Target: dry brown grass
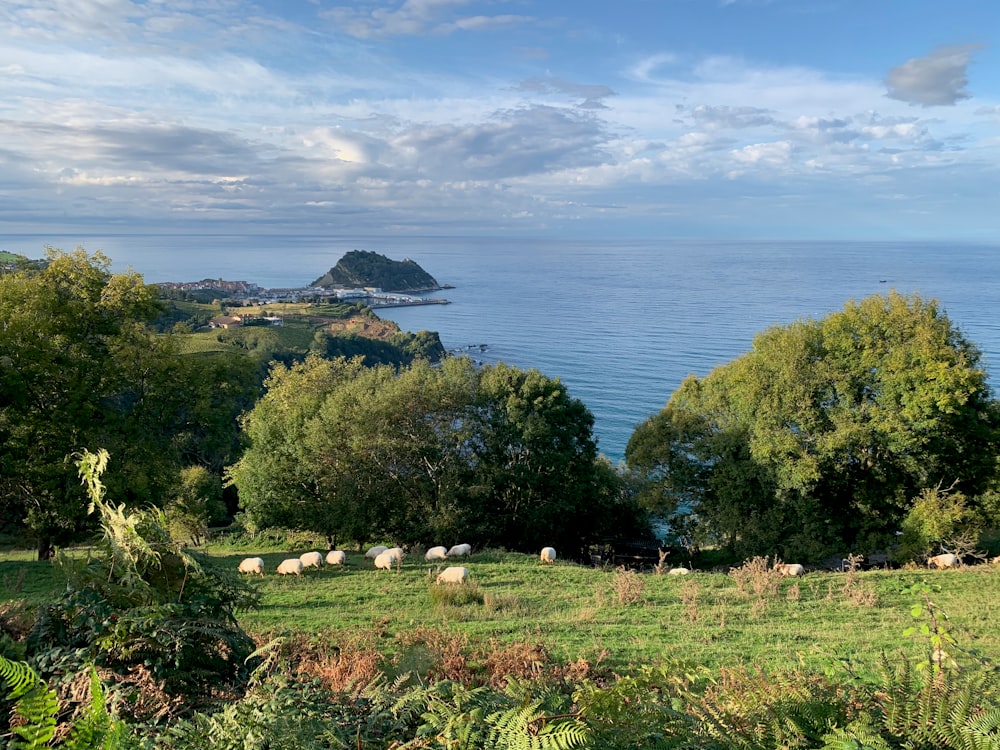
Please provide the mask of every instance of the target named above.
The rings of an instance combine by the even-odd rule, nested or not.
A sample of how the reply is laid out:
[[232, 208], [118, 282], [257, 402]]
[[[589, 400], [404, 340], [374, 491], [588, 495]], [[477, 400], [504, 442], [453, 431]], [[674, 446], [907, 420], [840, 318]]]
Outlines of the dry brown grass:
[[636, 571], [628, 569], [624, 566], [619, 566], [615, 572], [613, 582], [613, 589], [615, 601], [620, 605], [629, 605], [636, 604], [642, 601], [645, 587], [645, 579]]
[[783, 576], [774, 567], [778, 562], [771, 563], [768, 556], [757, 556], [748, 560], [738, 567], [732, 568], [729, 573], [730, 578], [735, 582], [739, 592], [747, 596], [754, 595], [760, 598], [771, 598], [776, 596]]
[[699, 621], [699, 601], [701, 589], [696, 580], [688, 578], [680, 587], [680, 594], [685, 617], [689, 622], [693, 623]]
[[451, 680], [474, 685], [486, 684], [501, 690], [511, 680], [577, 681], [594, 675], [601, 657], [594, 664], [582, 658], [563, 664], [555, 662], [544, 644], [533, 641], [507, 642], [493, 638], [474, 646], [467, 637], [450, 631], [432, 627], [422, 627], [398, 635], [397, 640], [403, 651], [394, 666], [396, 672], [418, 671], [421, 679], [426, 681]]
[[282, 645], [282, 655], [295, 663], [294, 671], [301, 675], [317, 679], [329, 690], [339, 692], [347, 691], [370, 683], [382, 670], [383, 656], [375, 639], [375, 630], [361, 634], [339, 632], [313, 637], [302, 635], [293, 636]]

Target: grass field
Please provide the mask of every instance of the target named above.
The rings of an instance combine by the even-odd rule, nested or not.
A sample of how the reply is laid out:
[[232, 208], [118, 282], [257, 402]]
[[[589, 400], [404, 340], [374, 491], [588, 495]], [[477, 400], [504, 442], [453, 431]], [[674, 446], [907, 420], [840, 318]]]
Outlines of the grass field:
[[[939, 622], [954, 635], [960, 646], [1000, 658], [1000, 567], [993, 565], [945, 571], [908, 570], [872, 571], [854, 574], [817, 572], [795, 579], [759, 583], [769, 589], [756, 594], [747, 583], [742, 591], [732, 576], [715, 573], [670, 576], [592, 568], [565, 562], [543, 567], [533, 556], [485, 550], [460, 563], [471, 569], [467, 587], [436, 586], [432, 581], [439, 565], [424, 562], [421, 555], [408, 556], [400, 570], [379, 571], [359, 554], [349, 554], [346, 567], [307, 571], [302, 577], [278, 577], [273, 572], [287, 553], [262, 553], [268, 574], [258, 582], [263, 606], [240, 616], [245, 629], [261, 635], [293, 631], [333, 638], [343, 632], [371, 633], [387, 656], [400, 649], [408, 633], [429, 626], [472, 642], [527, 643], [540, 645], [554, 659], [565, 663], [582, 659], [609, 672], [627, 673], [644, 664], [678, 661], [710, 667], [752, 665], [772, 670], [801, 666], [818, 670], [835, 659], [850, 660], [862, 674], [873, 670], [880, 652], [918, 656], [927, 650], [927, 637], [904, 637], [904, 629], [929, 622], [925, 614], [915, 621], [910, 608], [924, 599], [913, 584], [928, 583], [932, 602], [942, 611]], [[4, 555], [0, 564], [0, 598], [41, 603], [63, 588], [57, 568], [16, 555]], [[257, 551], [213, 549], [212, 556], [234, 570], [242, 558]]]

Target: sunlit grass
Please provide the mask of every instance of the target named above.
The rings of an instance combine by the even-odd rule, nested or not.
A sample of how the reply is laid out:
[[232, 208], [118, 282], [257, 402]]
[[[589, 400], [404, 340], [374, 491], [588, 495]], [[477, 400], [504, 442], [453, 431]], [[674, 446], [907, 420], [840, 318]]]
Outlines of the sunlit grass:
[[[864, 586], [874, 594], [875, 603], [859, 604], [855, 592], [846, 591], [844, 573], [814, 573], [795, 581], [783, 581], [776, 596], [765, 598], [743, 595], [726, 574], [696, 574], [683, 579], [645, 574], [642, 595], [635, 603], [621, 603], [615, 595], [615, 572], [563, 563], [542, 567], [533, 556], [487, 553], [464, 562], [483, 597], [482, 604], [441, 607], [432, 591], [437, 566], [408, 558], [400, 571], [378, 571], [359, 555], [350, 556], [346, 568], [307, 572], [307, 580], [283, 580], [270, 575], [261, 582], [264, 607], [241, 618], [250, 630], [380, 627], [396, 633], [416, 626], [436, 625], [479, 638], [541, 642], [558, 659], [597, 659], [618, 670], [671, 657], [711, 666], [750, 663], [772, 668], [823, 664], [834, 658], [857, 659], [873, 666], [880, 653], [919, 650], [922, 644], [901, 634], [913, 622], [908, 610], [921, 597], [906, 590], [919, 581], [931, 583], [935, 603], [949, 616], [948, 626], [964, 642], [988, 653], [1000, 654], [1000, 578], [995, 570], [985, 567], [954, 571], [874, 571], [857, 575], [855, 586]], [[271, 555], [270, 570], [283, 555]], [[226, 562], [237, 565], [238, 555]]]
[[[564, 662], [583, 659], [620, 673], [641, 665], [676, 660], [712, 667], [752, 664], [773, 670], [801, 666], [817, 669], [835, 659], [853, 661], [861, 672], [873, 670], [880, 653], [920, 655], [927, 643], [902, 635], [913, 622], [909, 608], [923, 597], [910, 588], [919, 581], [931, 585], [931, 599], [947, 616], [946, 626], [961, 645], [995, 657], [1000, 654], [1000, 567], [980, 566], [951, 571], [868, 571], [850, 579], [843, 573], [811, 573], [799, 579], [784, 579], [774, 595], [743, 594], [726, 574], [698, 573], [683, 578], [642, 574], [641, 594], [634, 601], [618, 596], [615, 570], [586, 567], [567, 562], [541, 566], [536, 557], [488, 550], [459, 562], [469, 568], [475, 596], [443, 595], [433, 581], [442, 565], [427, 563], [418, 555], [408, 556], [399, 570], [381, 571], [359, 553], [349, 553], [346, 566], [307, 570], [302, 577], [278, 577], [274, 572], [280, 561], [299, 552], [216, 549], [212, 553], [219, 563], [234, 570], [245, 555], [262, 556], [267, 575], [253, 584], [260, 588], [262, 607], [240, 615], [241, 624], [253, 633], [375, 632], [386, 650], [413, 628], [436, 627], [473, 640], [542, 644], [553, 657]], [[0, 557], [0, 596], [40, 603], [63, 588], [58, 569], [48, 563], [29, 562], [27, 552]]]

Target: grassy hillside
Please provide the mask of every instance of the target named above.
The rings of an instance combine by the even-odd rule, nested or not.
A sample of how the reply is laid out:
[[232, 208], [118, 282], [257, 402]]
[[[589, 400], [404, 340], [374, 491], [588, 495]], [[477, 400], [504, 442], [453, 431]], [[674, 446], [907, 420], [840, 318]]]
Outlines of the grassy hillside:
[[[948, 616], [946, 625], [961, 645], [994, 657], [1000, 656], [1000, 566], [980, 566], [951, 571], [873, 571], [861, 573], [811, 573], [800, 579], [748, 580], [742, 590], [732, 575], [699, 572], [686, 577], [629, 573], [562, 562], [544, 567], [532, 556], [486, 550], [463, 562], [471, 571], [469, 587], [434, 586], [437, 565], [424, 562], [421, 554], [409, 556], [400, 571], [378, 571], [360, 554], [350, 554], [346, 567], [307, 572], [302, 578], [276, 576], [273, 572], [288, 552], [264, 552], [267, 574], [259, 583], [262, 608], [240, 616], [244, 627], [261, 635], [279, 632], [324, 633], [334, 639], [345, 632], [366, 639], [385, 654], [398, 658], [415, 631], [430, 628], [464, 643], [534, 643], [560, 663], [584, 661], [597, 669], [626, 674], [641, 665], [678, 661], [711, 667], [753, 665], [771, 669], [789, 669], [800, 665], [819, 670], [834, 659], [850, 659], [863, 674], [873, 671], [880, 653], [919, 655], [926, 649], [926, 638], [903, 636], [906, 629], [927, 619], [914, 620], [910, 608], [924, 596], [911, 588], [916, 584], [929, 583], [932, 599]], [[38, 604], [61, 586], [50, 564], [10, 559], [0, 563], [0, 599], [23, 598]], [[212, 556], [234, 571], [242, 557], [260, 551], [215, 549]], [[754, 582], [765, 589], [754, 593]]]

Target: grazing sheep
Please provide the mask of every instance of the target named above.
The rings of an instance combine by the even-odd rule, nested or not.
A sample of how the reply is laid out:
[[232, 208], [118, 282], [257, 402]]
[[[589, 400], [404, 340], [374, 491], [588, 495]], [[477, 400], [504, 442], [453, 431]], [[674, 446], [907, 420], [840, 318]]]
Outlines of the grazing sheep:
[[327, 553], [325, 560], [328, 565], [345, 565], [346, 561], [346, 553], [341, 550], [332, 550]]
[[311, 552], [303, 553], [299, 558], [304, 568], [314, 567], [319, 569], [322, 568], [323, 562], [323, 555], [319, 552]]
[[365, 559], [373, 559], [383, 552], [389, 548], [381, 544], [370, 548], [365, 554]]
[[557, 554], [555, 549], [551, 547], [544, 547], [540, 553], [540, 561], [543, 563], [552, 563], [556, 560]]
[[264, 560], [259, 557], [253, 557], [242, 560], [238, 569], [240, 573], [245, 573], [256, 574], [262, 576], [264, 575]]
[[804, 575], [805, 569], [803, 565], [799, 564], [794, 564], [780, 563], [775, 566], [775, 570], [779, 572], [782, 576], [791, 577], [796, 577]]
[[381, 553], [375, 557], [374, 564], [376, 569], [390, 570], [397, 561], [400, 562], [402, 558], [388, 550]]
[[436, 579], [436, 584], [447, 583], [453, 583], [462, 584], [468, 579], [469, 571], [467, 567], [448, 567], [439, 573]]
[[425, 554], [425, 560], [429, 562], [442, 561], [447, 558], [447, 549], [443, 546], [436, 546], [428, 549]]
[[277, 573], [280, 575], [287, 575], [292, 574], [297, 575], [301, 575], [303, 568], [302, 560], [295, 558], [283, 560], [277, 568]]
[[446, 554], [449, 557], [458, 557], [471, 555], [471, 544], [458, 544], [450, 548]]
[[682, 567], [676, 567], [678, 568], [673, 568], [668, 571], [668, 575], [674, 576], [683, 575], [687, 575], [691, 572], [689, 569]]
[[951, 553], [946, 553], [931, 557], [927, 561], [928, 568], [935, 568], [942, 569], [955, 567], [959, 565], [961, 561], [957, 556]]
[[398, 547], [393, 547], [385, 550], [386, 553], [390, 553], [397, 557], [401, 560], [405, 557], [405, 553], [402, 548]]

